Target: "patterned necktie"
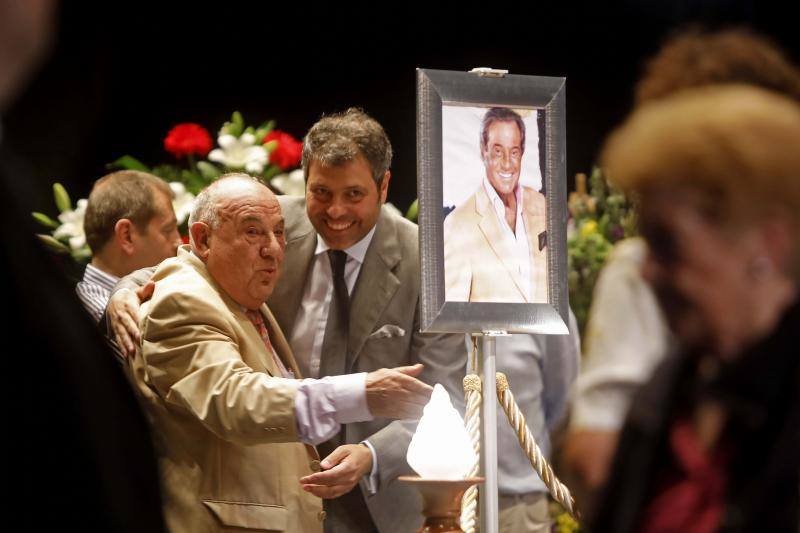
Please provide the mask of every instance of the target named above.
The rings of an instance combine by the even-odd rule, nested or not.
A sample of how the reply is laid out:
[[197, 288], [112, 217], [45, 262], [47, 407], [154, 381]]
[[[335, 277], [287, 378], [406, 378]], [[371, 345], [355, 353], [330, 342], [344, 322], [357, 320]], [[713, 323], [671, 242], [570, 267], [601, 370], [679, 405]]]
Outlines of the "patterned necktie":
[[271, 356], [279, 371], [283, 377], [294, 377], [293, 372], [289, 371], [277, 355], [270, 340], [267, 328], [260, 311], [256, 310], [246, 310], [245, 313], [258, 332], [266, 347], [268, 352]]
[[340, 375], [347, 372], [348, 362], [349, 308], [350, 304], [348, 291], [344, 276], [347, 254], [340, 250], [328, 250], [328, 256], [331, 267], [333, 286], [333, 291], [329, 309], [324, 338], [320, 364], [320, 377], [327, 375]]

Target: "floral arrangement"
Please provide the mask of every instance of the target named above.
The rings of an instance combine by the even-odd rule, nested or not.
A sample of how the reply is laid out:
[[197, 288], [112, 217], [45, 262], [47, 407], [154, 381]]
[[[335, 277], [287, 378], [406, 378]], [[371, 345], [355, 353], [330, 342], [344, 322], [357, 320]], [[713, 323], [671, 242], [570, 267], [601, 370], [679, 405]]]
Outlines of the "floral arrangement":
[[150, 168], [134, 157], [126, 155], [111, 163], [110, 168], [138, 170], [152, 173], [169, 182], [182, 182], [188, 192], [196, 194], [224, 173], [232, 171], [243, 171], [256, 177], [284, 194], [304, 194], [304, 183], [302, 171], [298, 169], [302, 152], [302, 143], [286, 132], [275, 130], [275, 121], [268, 121], [257, 127], [246, 126], [242, 115], [237, 111], [232, 114], [231, 120], [222, 125], [217, 136], [217, 147], [213, 148], [213, 140], [208, 130], [196, 123], [182, 123], [173, 127], [164, 139], [164, 150], [173, 156], [175, 162], [160, 164]]
[[[156, 175], [168, 182], [173, 192], [173, 206], [182, 236], [187, 234], [186, 224], [197, 193], [224, 173], [231, 171], [243, 171], [256, 177], [282, 194], [303, 195], [305, 186], [303, 171], [298, 168], [302, 152], [302, 143], [287, 133], [274, 129], [274, 121], [267, 122], [256, 128], [245, 125], [241, 113], [234, 112], [230, 121], [225, 123], [218, 132], [216, 149], [209, 131], [195, 123], [182, 123], [175, 126], [168, 132], [163, 142], [164, 150], [172, 155], [175, 161], [150, 167], [130, 155], [125, 155], [107, 166], [112, 169], [138, 170]], [[87, 200], [79, 199], [74, 207], [67, 191], [59, 182], [53, 185], [55, 203], [59, 213], [56, 221], [41, 212], [33, 212], [33, 217], [50, 233], [37, 235], [48, 248], [59, 254], [69, 254], [78, 264], [86, 264], [91, 258], [91, 251], [86, 242], [83, 223]]]
[[610, 184], [600, 169], [595, 166], [589, 178], [587, 192], [587, 180], [585, 174], [576, 174], [576, 191], [570, 194], [568, 206], [571, 217], [567, 239], [569, 300], [582, 333], [585, 327], [591, 303], [593, 290], [599, 273], [615, 243], [619, 240], [636, 235], [636, 221], [633, 206], [621, 191]]

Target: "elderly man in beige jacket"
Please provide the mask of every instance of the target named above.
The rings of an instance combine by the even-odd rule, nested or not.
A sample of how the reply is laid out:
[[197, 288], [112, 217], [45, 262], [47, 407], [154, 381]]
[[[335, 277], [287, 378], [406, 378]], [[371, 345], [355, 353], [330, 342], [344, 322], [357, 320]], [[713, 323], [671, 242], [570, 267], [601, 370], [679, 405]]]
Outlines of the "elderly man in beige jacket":
[[306, 532], [321, 531], [324, 515], [320, 499], [303, 489], [298, 479], [319, 469], [319, 457], [312, 445], [324, 441], [339, 430], [340, 424], [380, 417], [404, 418], [417, 416], [430, 395], [430, 387], [415, 379], [422, 365], [303, 381], [287, 341], [264, 302], [271, 293], [281, 272], [285, 242], [283, 217], [277, 199], [265, 186], [243, 174], [222, 178], [199, 195], [190, 223], [191, 245], [180, 248], [178, 257], [164, 261], [154, 273], [155, 291], [140, 313], [141, 345], [128, 368], [154, 426], [165, 494], [165, 512], [170, 530], [193, 532], [249, 529]]

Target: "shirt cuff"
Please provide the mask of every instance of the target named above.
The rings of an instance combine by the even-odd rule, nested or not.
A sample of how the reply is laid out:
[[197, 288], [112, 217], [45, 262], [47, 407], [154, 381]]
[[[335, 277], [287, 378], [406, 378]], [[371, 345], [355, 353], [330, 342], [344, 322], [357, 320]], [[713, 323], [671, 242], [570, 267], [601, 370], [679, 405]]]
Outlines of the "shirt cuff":
[[365, 441], [360, 442], [368, 447], [372, 455], [372, 469], [368, 476], [363, 476], [362, 481], [369, 495], [374, 495], [378, 490], [379, 479], [378, 476], [378, 464], [376, 451], [369, 441], [365, 440]]
[[334, 388], [334, 402], [336, 410], [336, 418], [339, 423], [344, 424], [355, 422], [368, 421], [374, 419], [369, 411], [366, 400], [366, 372], [356, 374], [351, 374], [336, 376], [329, 376], [325, 379], [330, 380]]

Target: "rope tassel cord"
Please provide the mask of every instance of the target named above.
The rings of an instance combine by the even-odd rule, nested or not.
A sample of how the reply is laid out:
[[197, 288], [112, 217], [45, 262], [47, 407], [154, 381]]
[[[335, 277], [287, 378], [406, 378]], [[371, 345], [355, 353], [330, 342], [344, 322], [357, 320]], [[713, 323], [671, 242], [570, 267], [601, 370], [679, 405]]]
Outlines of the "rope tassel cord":
[[[463, 378], [463, 386], [466, 403], [466, 411], [465, 424], [476, 455], [476, 460], [469, 473], [468, 477], [477, 477], [479, 473], [480, 459], [480, 414], [482, 385], [480, 377], [474, 374], [469, 374]], [[476, 525], [478, 487], [474, 485], [467, 490], [462, 498], [461, 529], [466, 533], [475, 533]]]
[[496, 373], [496, 379], [497, 395], [510, 424], [514, 430], [521, 446], [528, 457], [533, 467], [550, 491], [553, 497], [575, 520], [579, 520], [579, 515], [573, 498], [569, 490], [555, 475], [551, 466], [544, 457], [531, 432], [527, 426], [525, 418], [515, 401], [506, 377], [503, 373]]

